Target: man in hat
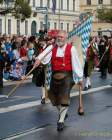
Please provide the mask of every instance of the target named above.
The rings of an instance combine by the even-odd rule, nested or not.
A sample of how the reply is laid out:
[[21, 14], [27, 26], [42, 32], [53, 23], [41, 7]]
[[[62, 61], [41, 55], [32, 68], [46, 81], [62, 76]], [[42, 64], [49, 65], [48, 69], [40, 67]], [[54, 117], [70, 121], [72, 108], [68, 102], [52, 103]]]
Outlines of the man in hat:
[[83, 69], [79, 60], [77, 52], [74, 46], [71, 45], [71, 43], [66, 43], [67, 39], [67, 35], [66, 31], [59, 31], [56, 41], [53, 45], [48, 46], [46, 50], [43, 51], [36, 59], [36, 61], [34, 67], [37, 67], [41, 62], [44, 64], [49, 63], [47, 62], [51, 61], [52, 75], [51, 74], [50, 88], [48, 94], [48, 96], [53, 106], [56, 106], [59, 112], [59, 116], [57, 124], [57, 129], [58, 131], [62, 131], [64, 127], [64, 122], [67, 116], [67, 113], [70, 102], [70, 91], [74, 83], [74, 81], [77, 77], [78, 79], [78, 84], [82, 84], [83, 70]]

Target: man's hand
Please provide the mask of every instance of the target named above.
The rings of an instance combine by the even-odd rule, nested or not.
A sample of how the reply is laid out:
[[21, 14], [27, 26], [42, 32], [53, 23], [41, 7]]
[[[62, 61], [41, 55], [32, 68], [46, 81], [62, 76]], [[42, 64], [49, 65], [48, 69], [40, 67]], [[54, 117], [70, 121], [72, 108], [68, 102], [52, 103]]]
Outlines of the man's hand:
[[39, 66], [41, 62], [38, 58], [35, 60], [34, 66], [35, 68]]

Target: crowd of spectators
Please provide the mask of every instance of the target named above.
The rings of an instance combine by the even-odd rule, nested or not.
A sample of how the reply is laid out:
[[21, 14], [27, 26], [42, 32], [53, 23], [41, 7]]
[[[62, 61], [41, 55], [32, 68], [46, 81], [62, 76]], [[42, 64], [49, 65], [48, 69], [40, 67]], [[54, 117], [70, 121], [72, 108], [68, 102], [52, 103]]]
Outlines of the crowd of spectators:
[[2, 52], [4, 56], [5, 61], [4, 59], [3, 70], [3, 81], [12, 80], [21, 80], [29, 71], [31, 69], [35, 59], [35, 56], [39, 54], [40, 49], [40, 45], [39, 43], [42, 39], [42, 37], [38, 37], [32, 36], [29, 37], [25, 36], [0, 36], [0, 52]]

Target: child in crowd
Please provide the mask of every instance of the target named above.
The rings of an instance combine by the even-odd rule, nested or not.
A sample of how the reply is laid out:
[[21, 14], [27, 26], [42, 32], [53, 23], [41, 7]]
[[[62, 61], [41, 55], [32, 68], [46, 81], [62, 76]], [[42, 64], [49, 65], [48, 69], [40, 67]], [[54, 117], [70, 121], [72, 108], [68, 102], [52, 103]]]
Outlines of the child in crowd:
[[15, 69], [12, 68], [10, 72], [10, 80], [15, 80], [13, 81], [17, 80], [17, 81], [22, 79], [23, 75], [24, 77], [23, 72], [23, 68], [22, 70], [23, 65], [22, 61], [18, 61], [20, 62], [17, 62], [16, 67]]

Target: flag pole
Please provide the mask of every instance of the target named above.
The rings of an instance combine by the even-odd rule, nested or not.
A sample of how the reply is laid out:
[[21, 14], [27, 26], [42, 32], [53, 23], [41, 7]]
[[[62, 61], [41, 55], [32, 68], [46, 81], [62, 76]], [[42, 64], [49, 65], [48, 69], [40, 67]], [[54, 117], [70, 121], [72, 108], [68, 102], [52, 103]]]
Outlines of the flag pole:
[[84, 116], [84, 109], [83, 105], [82, 92], [82, 85], [79, 84], [79, 103], [78, 114], [82, 116], [83, 114]]
[[59, 31], [60, 29], [60, 0], [59, 1], [59, 17], [58, 22], [59, 20], [58, 25]]
[[105, 50], [105, 51], [102, 56], [100, 60], [99, 61], [98, 66], [99, 66], [103, 59], [106, 53], [109, 49], [109, 45]]

